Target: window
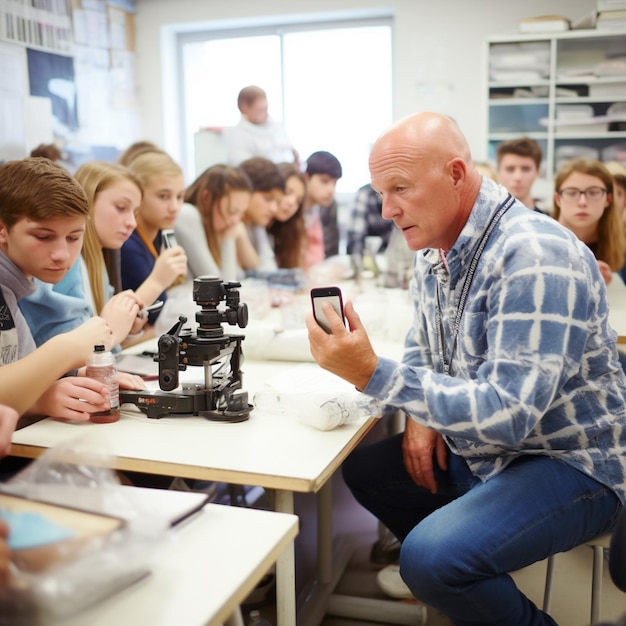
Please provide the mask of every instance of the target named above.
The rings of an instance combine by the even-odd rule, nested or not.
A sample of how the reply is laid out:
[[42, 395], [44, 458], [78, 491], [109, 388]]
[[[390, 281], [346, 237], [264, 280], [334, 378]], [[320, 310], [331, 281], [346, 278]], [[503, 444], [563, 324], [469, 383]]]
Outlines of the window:
[[257, 84], [267, 92], [270, 116], [282, 122], [302, 161], [316, 150], [329, 150], [342, 162], [344, 174], [337, 187], [337, 193], [352, 193], [369, 180], [367, 160], [371, 144], [392, 119], [391, 66], [391, 19], [378, 17], [353, 21], [273, 25], [268, 27], [215, 30], [179, 35], [179, 46], [182, 75], [181, 106], [187, 171], [196, 175], [194, 163], [194, 135], [201, 127], [219, 127], [235, 125], [240, 117], [236, 102], [239, 90], [245, 85]]

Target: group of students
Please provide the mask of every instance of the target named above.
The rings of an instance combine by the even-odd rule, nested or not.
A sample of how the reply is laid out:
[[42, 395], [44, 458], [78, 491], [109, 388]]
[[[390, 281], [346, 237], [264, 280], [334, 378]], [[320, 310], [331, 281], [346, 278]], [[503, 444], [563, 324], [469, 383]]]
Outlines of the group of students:
[[[606, 284], [612, 280], [614, 274], [618, 272], [626, 284], [626, 166], [616, 161], [603, 163], [598, 160], [589, 158], [575, 158], [564, 163], [555, 176], [551, 211], [547, 211], [560, 223], [571, 231], [590, 248], [597, 260], [600, 271]], [[536, 141], [527, 136], [499, 143], [497, 150], [497, 170], [490, 169], [482, 163], [482, 173], [503, 185], [515, 197], [526, 206], [536, 211], [543, 212], [537, 205], [532, 193], [533, 183], [539, 175], [543, 152]]]
[[[332, 241], [333, 224], [329, 224], [327, 238], [320, 217], [321, 208], [332, 207], [336, 180], [342, 175], [340, 162], [329, 152], [311, 154], [304, 172], [294, 163], [276, 163], [264, 157], [252, 157], [237, 166], [221, 164], [210, 167], [186, 188], [182, 170], [170, 155], [150, 142], [138, 142], [125, 151], [116, 163], [89, 160], [72, 175], [50, 154], [0, 164], [0, 443], [0, 459], [9, 454], [11, 437], [20, 415], [46, 415], [78, 423], [109, 407], [108, 387], [85, 375], [85, 364], [96, 344], [112, 351], [153, 333], [159, 309], [147, 314], [148, 304], [166, 300], [169, 288], [191, 277], [212, 274], [228, 280], [240, 279], [247, 270], [306, 267], [337, 251]], [[121, 389], [145, 389], [142, 378], [120, 371], [119, 384]], [[0, 580], [4, 574], [6, 526], [0, 523]], [[163, 231], [174, 229], [178, 244], [164, 246]], [[315, 215], [317, 226], [308, 237], [305, 211]], [[3, 474], [13, 466], [0, 468]]]
[[236, 166], [220, 164], [208, 168], [187, 188], [175, 228], [176, 238], [187, 253], [189, 270], [193, 276], [212, 273], [228, 280], [239, 278], [247, 272], [272, 272], [279, 269], [308, 269], [313, 265], [338, 252], [338, 229], [335, 204], [334, 214], [327, 211], [328, 221], [321, 221], [321, 210], [333, 207], [336, 182], [342, 175], [341, 165], [333, 154], [326, 152], [316, 152], [310, 156], [304, 173], [295, 163], [276, 163], [264, 157], [250, 157]]
[[[0, 165], [0, 456], [5, 456], [19, 415], [33, 413], [74, 421], [87, 421], [91, 413], [108, 409], [108, 391], [104, 385], [84, 375], [84, 365], [94, 345], [101, 344], [110, 349], [151, 333], [158, 311], [144, 317], [140, 312], [156, 300], [166, 301], [169, 287], [190, 277], [211, 273], [234, 281], [248, 271], [270, 271], [280, 268], [307, 268], [339, 251], [339, 232], [334, 191], [342, 172], [340, 162], [329, 152], [316, 152], [309, 157], [303, 171], [296, 162], [277, 163], [263, 156], [251, 156], [240, 163], [212, 165], [187, 187], [180, 166], [165, 151], [147, 141], [132, 145], [115, 164], [92, 161], [81, 166], [73, 176], [48, 158], [32, 157]], [[597, 160], [577, 159], [568, 163], [555, 178], [553, 217], [570, 230], [593, 251], [605, 282], [625, 265], [626, 247], [622, 222], [626, 181]], [[404, 135], [413, 136], [413, 125], [432, 133], [427, 146], [441, 170], [446, 157], [453, 160], [466, 178], [461, 181], [476, 197], [481, 184], [459, 131], [445, 119], [431, 114], [403, 123], [388, 137], [414, 149]], [[412, 241], [418, 232], [405, 216], [414, 208], [394, 208], [394, 194], [399, 194], [404, 183], [390, 184], [401, 171], [387, 172], [386, 151], [394, 142], [380, 141], [374, 154], [378, 208], [412, 251], [430, 246], [438, 240]], [[537, 210], [529, 190], [540, 168], [541, 156], [523, 141], [500, 144], [497, 178], [522, 204]], [[343, 369], [365, 357], [346, 358], [350, 346], [313, 333], [316, 360], [370, 393], [374, 373], [387, 364], [364, 350], [368, 360], [361, 380]], [[417, 412], [420, 423], [442, 431], [449, 443], [454, 436], [454, 424], [435, 422], [421, 406]], [[431, 389], [445, 401], [459, 380], [451, 382], [446, 371]], [[453, 196], [459, 183], [442, 176], [429, 182], [433, 190]], [[462, 156], [462, 168], [438, 141], [452, 136]], [[141, 389], [146, 385], [139, 377], [120, 373], [120, 388]], [[5, 575], [4, 540], [8, 529], [0, 523], [0, 582]], [[426, 360], [413, 365], [428, 389], [433, 374], [426, 374]], [[178, 243], [166, 248], [161, 232], [173, 229]], [[437, 194], [414, 203], [432, 202], [433, 215], [440, 208]], [[499, 198], [501, 189], [486, 185], [484, 194]], [[352, 331], [359, 326], [351, 306], [347, 306]], [[411, 385], [399, 384], [398, 393], [411, 394]], [[392, 197], [391, 207], [383, 212], [381, 199]], [[542, 221], [536, 228], [541, 234], [550, 228]], [[411, 414], [414, 399], [402, 399]], [[389, 390], [378, 394], [389, 401]], [[429, 172], [418, 153], [420, 167]], [[428, 300], [428, 316], [435, 309]]]

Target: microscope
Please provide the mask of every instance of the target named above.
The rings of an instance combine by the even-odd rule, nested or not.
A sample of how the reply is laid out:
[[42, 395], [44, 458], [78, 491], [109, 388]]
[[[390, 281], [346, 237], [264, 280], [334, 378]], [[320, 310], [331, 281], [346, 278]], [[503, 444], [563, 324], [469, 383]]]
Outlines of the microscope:
[[[225, 334], [222, 323], [245, 328], [248, 321], [248, 306], [240, 301], [240, 295], [237, 289], [242, 285], [237, 282], [223, 282], [218, 277], [202, 276], [193, 281], [193, 301], [201, 307], [195, 316], [199, 327], [195, 332], [182, 328], [188, 319], [181, 315], [177, 323], [158, 339], [158, 351], [154, 359], [158, 364], [158, 381], [160, 390], [120, 390], [120, 402], [133, 404], [150, 418], [160, 418], [175, 415], [199, 415], [213, 421], [230, 422], [240, 422], [248, 419], [252, 408], [248, 403], [248, 394], [242, 388], [242, 376], [241, 367], [243, 360], [241, 345], [244, 335]], [[204, 370], [204, 383], [184, 383], [180, 391], [175, 391], [179, 386], [179, 371], [185, 371], [188, 366], [201, 366]], [[223, 301], [226, 308], [217, 308]]]

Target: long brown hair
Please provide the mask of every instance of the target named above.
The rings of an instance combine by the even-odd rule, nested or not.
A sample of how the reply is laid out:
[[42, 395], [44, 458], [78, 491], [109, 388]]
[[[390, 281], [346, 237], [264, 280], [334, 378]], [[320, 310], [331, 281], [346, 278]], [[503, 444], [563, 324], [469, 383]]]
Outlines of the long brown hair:
[[[613, 198], [613, 178], [605, 166], [598, 160], [586, 158], [577, 158], [570, 161], [556, 174], [554, 186], [555, 192], [559, 193], [564, 182], [572, 173], [577, 172], [589, 175], [600, 179], [611, 198], [610, 202], [604, 211], [598, 223], [598, 237], [596, 251], [596, 258], [607, 263], [613, 271], [618, 271], [623, 267], [626, 259], [626, 240], [623, 229], [621, 217], [617, 212]], [[553, 217], [559, 221], [561, 211], [555, 197], [553, 204]]]
[[303, 174], [294, 163], [279, 163], [278, 167], [287, 183], [289, 178], [296, 177], [303, 183], [304, 189], [303, 199], [300, 203], [296, 212], [287, 220], [283, 222], [276, 219], [266, 228], [273, 239], [273, 245], [277, 264], [279, 268], [299, 268], [304, 266], [304, 243], [305, 237], [304, 214], [304, 198], [306, 198], [306, 180]]
[[217, 164], [206, 169], [186, 190], [184, 200], [197, 208], [201, 215], [210, 252], [217, 265], [221, 268], [221, 253], [218, 235], [215, 226], [215, 213], [222, 198], [234, 191], [241, 191], [252, 192], [252, 185], [247, 175], [240, 168], [222, 164]]
[[143, 195], [142, 186], [138, 178], [128, 169], [122, 165], [100, 161], [90, 161], [79, 167], [75, 174], [75, 178], [84, 191], [87, 197], [91, 219], [87, 222], [82, 251], [82, 256], [85, 262], [96, 309], [93, 314], [99, 314], [108, 299], [108, 286], [104, 284], [103, 268], [106, 268], [110, 282], [113, 286], [115, 292], [121, 291], [121, 283], [119, 261], [119, 251], [102, 249], [94, 224], [93, 213], [97, 195], [121, 180], [127, 180], [134, 184]]

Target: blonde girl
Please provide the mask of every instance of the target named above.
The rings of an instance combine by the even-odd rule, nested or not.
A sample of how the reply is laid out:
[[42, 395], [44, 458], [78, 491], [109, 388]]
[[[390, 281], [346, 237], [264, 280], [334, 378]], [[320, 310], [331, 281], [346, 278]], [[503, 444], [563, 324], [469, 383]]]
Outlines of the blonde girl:
[[[121, 272], [123, 289], [133, 289], [147, 306], [157, 300], [167, 300], [167, 289], [183, 281], [187, 270], [187, 259], [184, 249], [179, 245], [165, 247], [162, 242], [162, 230], [173, 229], [182, 204], [185, 190], [183, 174], [181, 169], [168, 154], [160, 151], [155, 151], [141, 154], [132, 160], [128, 166], [138, 179], [143, 189], [142, 201], [136, 212], [136, 228], [121, 248]], [[159, 312], [150, 313], [148, 320], [149, 325], [153, 325]]]

